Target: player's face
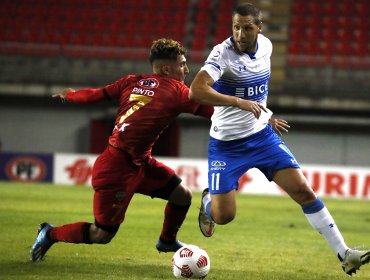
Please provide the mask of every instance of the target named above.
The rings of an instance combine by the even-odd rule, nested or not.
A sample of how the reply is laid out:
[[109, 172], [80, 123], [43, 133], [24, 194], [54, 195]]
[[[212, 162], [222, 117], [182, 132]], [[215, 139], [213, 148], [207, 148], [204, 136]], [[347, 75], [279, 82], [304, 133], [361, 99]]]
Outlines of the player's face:
[[256, 47], [257, 37], [261, 30], [261, 25], [256, 25], [253, 17], [249, 15], [248, 16], [244, 16], [237, 14], [233, 15], [232, 23], [233, 35], [235, 42], [236, 46], [240, 52], [256, 52]]
[[185, 78], [189, 71], [188, 67], [186, 63], [186, 59], [184, 55], [179, 55], [176, 61], [170, 63], [169, 66], [169, 76], [172, 78], [184, 83]]

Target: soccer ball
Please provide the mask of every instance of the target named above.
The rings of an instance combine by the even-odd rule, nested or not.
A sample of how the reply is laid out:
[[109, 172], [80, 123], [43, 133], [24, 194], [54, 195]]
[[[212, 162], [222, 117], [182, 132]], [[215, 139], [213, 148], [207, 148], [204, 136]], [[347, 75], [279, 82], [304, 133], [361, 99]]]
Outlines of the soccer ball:
[[196, 278], [201, 279], [206, 277], [210, 269], [210, 259], [206, 251], [195, 245], [186, 245], [178, 249], [175, 253], [172, 258], [172, 272], [176, 278]]

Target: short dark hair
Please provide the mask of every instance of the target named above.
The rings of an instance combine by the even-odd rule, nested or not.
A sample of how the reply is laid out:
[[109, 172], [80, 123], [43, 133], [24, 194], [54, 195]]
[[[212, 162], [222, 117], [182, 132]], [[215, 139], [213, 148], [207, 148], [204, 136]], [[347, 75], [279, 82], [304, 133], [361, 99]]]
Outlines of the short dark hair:
[[242, 3], [244, 4], [237, 5], [234, 9], [232, 15], [233, 18], [235, 14], [238, 14], [242, 16], [252, 16], [255, 20], [255, 24], [258, 25], [262, 23], [262, 14], [260, 10], [252, 4], [250, 3]]
[[150, 51], [150, 53], [149, 60], [152, 65], [155, 60], [159, 59], [176, 60], [179, 55], [186, 55], [187, 51], [180, 43], [174, 40], [166, 38], [162, 38], [157, 40], [153, 41]]

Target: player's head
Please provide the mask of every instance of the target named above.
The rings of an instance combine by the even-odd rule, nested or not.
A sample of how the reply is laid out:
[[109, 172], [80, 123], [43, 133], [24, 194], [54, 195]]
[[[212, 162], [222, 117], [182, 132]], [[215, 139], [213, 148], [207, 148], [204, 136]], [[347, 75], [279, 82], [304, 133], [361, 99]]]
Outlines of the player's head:
[[180, 43], [176, 41], [171, 39], [162, 38], [157, 40], [153, 41], [150, 52], [149, 60], [153, 68], [153, 72], [164, 76], [168, 76], [181, 82], [184, 82], [186, 76], [189, 72], [186, 62], [185, 56], [187, 51]]
[[257, 38], [262, 29], [262, 16], [260, 10], [253, 5], [249, 3], [244, 3], [235, 7], [232, 14], [232, 26], [233, 36], [235, 43], [237, 49], [242, 52], [255, 52], [256, 48]]

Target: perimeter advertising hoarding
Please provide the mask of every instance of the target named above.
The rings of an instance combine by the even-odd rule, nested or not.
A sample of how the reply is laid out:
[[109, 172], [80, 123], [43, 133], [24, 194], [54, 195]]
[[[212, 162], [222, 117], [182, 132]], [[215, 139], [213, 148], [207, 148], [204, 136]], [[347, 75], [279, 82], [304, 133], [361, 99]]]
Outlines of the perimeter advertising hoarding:
[[20, 153], [0, 152], [0, 180], [8, 181], [25, 182], [53, 182], [53, 154], [24, 153]]
[[[310, 184], [319, 196], [324, 197], [370, 199], [370, 168], [360, 167], [327, 166], [323, 165], [302, 165], [302, 169]], [[97, 155], [71, 154], [55, 154], [55, 159], [54, 182], [58, 184], [77, 185], [85, 185], [89, 186], [91, 183], [91, 173], [93, 164]], [[183, 179], [183, 183], [189, 187], [194, 191], [200, 191], [207, 186], [207, 161], [199, 159], [184, 159], [166, 158], [160, 157], [159, 160], [173, 168], [179, 176]], [[239, 183], [239, 192], [243, 193], [254, 194], [280, 195], [285, 194], [275, 183], [269, 182], [259, 170], [255, 169], [251, 169], [240, 178]]]
[[54, 182], [58, 184], [75, 185], [91, 185], [91, 174], [93, 165], [98, 155], [80, 154], [65, 154], [55, 153], [54, 156], [54, 164], [55, 168], [54, 171]]

